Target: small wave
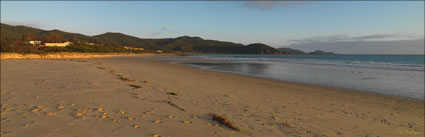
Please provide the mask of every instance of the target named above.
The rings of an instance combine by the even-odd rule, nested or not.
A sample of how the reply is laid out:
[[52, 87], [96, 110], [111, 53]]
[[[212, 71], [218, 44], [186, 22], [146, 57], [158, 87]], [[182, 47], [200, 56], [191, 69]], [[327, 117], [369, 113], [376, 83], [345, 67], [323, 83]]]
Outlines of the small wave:
[[[313, 55], [305, 56], [296, 56], [268, 55], [205, 55], [201, 56], [197, 56], [205, 59], [218, 60], [226, 60], [244, 62], [275, 62], [292, 63], [299, 64], [322, 65], [341, 66], [366, 68], [377, 69], [403, 70], [416, 71], [425, 71], [425, 66], [422, 62], [422, 64], [410, 60], [418, 59], [424, 59], [422, 58], [413, 56], [414, 58], [412, 59], [412, 56], [408, 56], [399, 55], [398, 59], [399, 58], [406, 58], [406, 60], [402, 60], [400, 59], [395, 61], [394, 59], [386, 60], [382, 59], [384, 55], [364, 55], [366, 56], [355, 55], [356, 59], [349, 58], [354, 55], [331, 55], [331, 57], [321, 56], [311, 56]], [[374, 59], [378, 61], [369, 61]], [[397, 58], [392, 56], [391, 56], [393, 58]], [[320, 57], [322, 58], [315, 58]]]

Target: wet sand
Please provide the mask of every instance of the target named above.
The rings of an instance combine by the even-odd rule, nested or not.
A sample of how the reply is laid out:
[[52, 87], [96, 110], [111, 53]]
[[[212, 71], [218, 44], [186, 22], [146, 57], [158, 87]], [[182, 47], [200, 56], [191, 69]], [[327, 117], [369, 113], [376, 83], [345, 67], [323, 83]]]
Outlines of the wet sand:
[[[211, 136], [280, 136], [424, 136], [424, 101], [420, 100], [357, 91], [353, 90], [287, 82], [234, 74], [208, 71], [177, 64], [169, 64], [155, 56], [132, 56], [128, 57], [95, 58], [91, 59], [25, 60], [1, 60], [1, 136], [8, 137], [37, 136], [137, 136], [188, 137]], [[236, 131], [212, 120], [210, 113], [225, 115], [229, 121], [241, 131]]]

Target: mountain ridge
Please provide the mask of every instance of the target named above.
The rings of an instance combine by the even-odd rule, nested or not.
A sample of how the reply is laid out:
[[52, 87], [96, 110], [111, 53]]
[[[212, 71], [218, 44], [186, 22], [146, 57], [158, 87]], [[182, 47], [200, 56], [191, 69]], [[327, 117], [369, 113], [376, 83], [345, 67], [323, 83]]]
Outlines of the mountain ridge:
[[[118, 32], [105, 32], [105, 33], [92, 36], [76, 33], [66, 32], [58, 29], [48, 30], [24, 26], [14, 26], [2, 23], [1, 24], [1, 44], [9, 46], [13, 48], [14, 45], [10, 45], [11, 41], [17, 41], [40, 40], [44, 42], [61, 42], [70, 41], [75, 44], [94, 43], [104, 46], [110, 46], [120, 48], [128, 46], [133, 47], [144, 48], [150, 50], [158, 50], [182, 52], [216, 53], [252, 54], [280, 54], [281, 52], [274, 48], [265, 44], [261, 44], [255, 43], [246, 45], [239, 43], [215, 40], [210, 40], [195, 36], [182, 36], [174, 38], [165, 38], [153, 39], [141, 38]], [[1, 52], [4, 52], [4, 48], [2, 48]]]

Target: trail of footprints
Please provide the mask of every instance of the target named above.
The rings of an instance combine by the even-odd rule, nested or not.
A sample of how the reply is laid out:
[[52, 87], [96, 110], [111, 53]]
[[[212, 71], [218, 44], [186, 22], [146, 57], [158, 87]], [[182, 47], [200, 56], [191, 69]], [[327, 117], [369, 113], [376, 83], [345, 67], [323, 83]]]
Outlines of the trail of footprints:
[[[115, 70], [109, 70], [109, 71], [109, 73], [113, 75], [119, 77], [117, 78], [124, 82], [132, 82], [132, 83], [136, 82], [136, 80], [129, 78], [119, 74], [118, 73], [117, 75]], [[171, 106], [172, 107], [176, 108], [181, 111], [185, 111], [186, 110], [180, 107], [176, 104], [170, 101], [166, 100], [162, 100], [158, 101], [152, 101], [150, 102], [165, 103]], [[136, 90], [142, 88], [142, 86], [134, 84], [129, 84], [128, 86], [133, 88], [133, 90]], [[138, 93], [133, 91], [130, 96], [136, 99], [139, 99], [138, 94]], [[174, 92], [168, 92], [167, 95], [177, 96], [178, 94]], [[149, 80], [144, 80], [143, 82], [144, 84], [148, 84], [152, 82]], [[98, 62], [96, 62], [92, 64], [95, 65], [101, 65], [104, 63]], [[98, 66], [97, 69], [106, 70], [108, 70], [108, 69], [107, 69], [103, 67]]]
[[[105, 109], [101, 108], [95, 108], [81, 107], [83, 108], [76, 109], [74, 113], [74, 117], [84, 119], [88, 119], [86, 118], [90, 115], [94, 116], [93, 115], [97, 118], [104, 119], [112, 119], [112, 122], [120, 122], [120, 120], [135, 120], [136, 118], [131, 116], [127, 116], [128, 112], [124, 110], [121, 109], [116, 111], [117, 114], [121, 114], [122, 116], [118, 119], [113, 119], [111, 118], [111, 114], [115, 114], [113, 113], [107, 112]], [[106, 70], [110, 74], [115, 76], [120, 80], [127, 83], [132, 83], [127, 85], [132, 88], [134, 91], [131, 92], [130, 96], [136, 99], [147, 100], [145, 99], [141, 99], [138, 95], [137, 90], [142, 88], [142, 86], [137, 84], [136, 85], [137, 81], [135, 80], [119, 74], [117, 74], [115, 70], [110, 70], [106, 68], [99, 66], [95, 68], [102, 70]], [[185, 110], [174, 103], [170, 101], [166, 100], [161, 100], [159, 101], [151, 101], [149, 102], [164, 103], [169, 105], [172, 107], [184, 112]], [[178, 96], [178, 93], [174, 92], [168, 92], [165, 94], [173, 96]], [[155, 119], [157, 120], [151, 120], [152, 123], [159, 124], [163, 122], [159, 119]], [[144, 115], [148, 116], [150, 115], [154, 115], [154, 112], [150, 111], [144, 113]], [[188, 120], [182, 120], [181, 123], [188, 124], [192, 123], [192, 121]], [[96, 62], [91, 64], [91, 66], [101, 65], [104, 63], [98, 62]], [[142, 127], [138, 124], [134, 124], [130, 126], [135, 128], [139, 128]], [[149, 84], [152, 82], [149, 80], [145, 80], [141, 82], [144, 84]], [[176, 117], [172, 115], [168, 115], [167, 118], [171, 119], [175, 119]], [[156, 133], [152, 135], [155, 137], [160, 137], [160, 135]], [[198, 116], [194, 116], [191, 118], [199, 118]], [[208, 125], [213, 125], [209, 123], [208, 123]], [[87, 61], [83, 61], [81, 62], [85, 62]]]
[[[119, 79], [124, 82], [129, 83], [133, 83], [128, 85], [129, 87], [133, 88], [134, 91], [131, 92], [130, 96], [136, 99], [137, 99], [145, 101], [148, 99], [144, 98], [143, 99], [138, 96], [137, 90], [142, 88], [142, 86], [136, 84], [136, 80], [129, 78], [119, 74], [118, 73], [117, 75], [115, 70], [110, 70], [106, 68], [97, 66], [97, 69], [106, 70], [112, 75], [116, 76]], [[279, 127], [285, 128], [281, 130], [285, 131], [289, 129], [294, 129], [290, 131], [297, 132], [299, 132], [298, 133], [303, 131], [310, 132], [310, 134], [314, 134], [318, 137], [318, 134], [312, 133], [312, 131], [304, 130], [306, 129], [301, 129], [300, 127], [296, 129], [286, 121], [282, 121], [284, 122], [279, 122], [275, 124]], [[184, 112], [186, 112], [187, 111], [183, 108], [172, 102], [168, 100], [150, 100], [150, 102], [160, 103], [167, 104], [172, 107]], [[101, 118], [105, 119], [109, 117], [107, 112], [104, 112], [99, 115], [96, 115], [97, 118]], [[213, 121], [207, 121], [207, 125], [212, 126], [219, 126], [219, 122], [216, 122], [212, 120]], [[164, 94], [166, 94], [170, 96], [177, 96], [177, 98], [179, 94], [175, 92], [168, 92]], [[136, 118], [127, 116], [125, 117], [121, 117], [121, 119], [133, 120]], [[185, 124], [190, 124], [193, 122], [189, 120], [182, 120], [181, 122]], [[152, 123], [159, 124], [163, 122], [160, 120], [151, 120]], [[146, 115], [152, 115], [155, 113], [151, 111], [143, 113]], [[149, 84], [152, 82], [148, 80], [143, 80], [143, 84]], [[140, 128], [140, 125], [136, 124], [132, 125], [131, 126], [131, 127], [136, 128]], [[96, 62], [91, 65], [101, 65], [104, 63], [98, 62]], [[118, 113], [123, 114], [128, 113], [120, 109]], [[174, 119], [175, 117], [176, 116], [170, 115], [168, 115], [167, 118]], [[156, 133], [152, 135], [155, 137], [160, 137], [160, 135]], [[197, 116], [195, 114], [192, 118], [196, 119], [200, 117]], [[115, 119], [114, 118], [113, 122], [119, 122], [119, 120]], [[231, 97], [231, 95], [226, 95], [227, 97]], [[276, 117], [272, 119], [276, 120]], [[327, 136], [325, 135], [320, 135], [321, 136]], [[214, 123], [216, 124], [211, 124]]]
[[[119, 123], [124, 121], [132, 123], [132, 124], [127, 125], [131, 128], [135, 128], [136, 129], [141, 128], [141, 123], [137, 123], [141, 120], [135, 120], [138, 119], [142, 119], [150, 121], [151, 124], [160, 124], [164, 122], [160, 120], [168, 119], [177, 120], [184, 124], [190, 124], [194, 121], [189, 120], [186, 118], [176, 118], [176, 116], [170, 115], [163, 115], [157, 114], [152, 111], [148, 111], [143, 113], [142, 117], [133, 115], [127, 111], [123, 109], [119, 109], [111, 110], [107, 109], [104, 105], [99, 105], [99, 107], [94, 107], [84, 106], [77, 104], [69, 103], [65, 105], [62, 101], [60, 101], [53, 106], [43, 105], [24, 104], [20, 105], [14, 104], [15, 105], [2, 104], [1, 115], [1, 122], [13, 122], [13, 120], [4, 117], [8, 115], [13, 115], [22, 111], [26, 111], [32, 114], [42, 115], [50, 117], [54, 117], [60, 115], [68, 115], [72, 117], [76, 120], [83, 120], [91, 118], [99, 119], [105, 122], [108, 121], [116, 123]], [[141, 98], [139, 95], [138, 90], [144, 88], [140, 85], [136, 83], [138, 82], [135, 80], [116, 73], [116, 71], [100, 66], [104, 63], [99, 62], [89, 63], [89, 67], [90, 66], [94, 66], [98, 69], [106, 71], [110, 74], [116, 76], [120, 80], [126, 83], [130, 87], [132, 88], [130, 95], [132, 98], [144, 101], [148, 101], [158, 103], [166, 104], [170, 106], [183, 112], [187, 112], [185, 109], [172, 102], [168, 100], [149, 100], [145, 98]], [[207, 125], [212, 126], [219, 126], [218, 123], [211, 120], [203, 120]], [[163, 94], [165, 94], [168, 96], [174, 96], [178, 98], [179, 94], [175, 92], [167, 92]], [[282, 125], [285, 129], [294, 127], [288, 123], [284, 122]], [[147, 86], [153, 82], [146, 80], [139, 83]], [[84, 63], [88, 63], [87, 61], [83, 60], [73, 60], [75, 61]], [[157, 137], [162, 136], [157, 133], [153, 133], [152, 136]], [[190, 118], [195, 119], [199, 119], [199, 116], [194, 115]], [[24, 125], [27, 126], [35, 122], [30, 122]], [[37, 96], [36, 99], [40, 99], [40, 96]], [[7, 133], [2, 131], [2, 135]]]
[[[159, 117], [152, 111], [148, 111], [143, 113], [143, 118], [134, 116], [134, 115], [123, 109], [109, 110], [103, 107], [105, 105], [98, 105], [101, 107], [90, 107], [77, 104], [73, 104], [69, 103], [67, 105], [59, 103], [53, 106], [49, 105], [20, 104], [2, 104], [1, 115], [1, 121], [5, 123], [12, 123], [16, 121], [16, 119], [20, 119], [31, 120], [27, 118], [32, 118], [20, 112], [24, 112], [25, 111], [35, 115], [42, 116], [54, 117], [60, 115], [67, 115], [72, 117], [76, 120], [85, 120], [91, 118], [101, 119], [104, 122], [110, 121], [116, 123], [124, 121], [129, 121], [134, 124], [127, 125], [130, 127], [135, 128], [141, 128], [141, 120], [137, 121], [135, 120], [139, 118], [147, 120], [154, 124], [158, 124], [162, 123], [161, 119], [155, 119], [155, 117]], [[175, 119], [176, 117], [172, 115], [163, 116], [159, 115], [161, 117], [171, 119]], [[25, 127], [30, 126], [30, 124], [35, 124], [35, 121], [30, 121], [24, 124]], [[180, 123], [186, 124], [193, 123], [188, 120], [184, 120]], [[17, 115], [23, 115], [22, 117], [18, 117], [7, 118], [10, 114], [10, 116]], [[2, 131], [1, 135], [6, 135], [7, 131]], [[153, 133], [152, 136], [161, 136], [157, 133]], [[195, 115], [194, 118], [198, 118]]]

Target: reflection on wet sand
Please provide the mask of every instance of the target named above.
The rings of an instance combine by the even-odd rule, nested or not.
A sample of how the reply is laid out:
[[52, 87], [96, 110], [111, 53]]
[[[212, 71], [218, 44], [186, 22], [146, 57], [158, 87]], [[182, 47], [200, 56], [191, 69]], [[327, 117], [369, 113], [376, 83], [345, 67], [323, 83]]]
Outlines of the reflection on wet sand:
[[227, 71], [236, 72], [254, 74], [265, 74], [265, 73], [269, 67], [269, 64], [257, 63], [246, 63], [240, 62], [242, 63], [191, 63], [189, 64], [200, 66], [205, 66], [212, 70]]

